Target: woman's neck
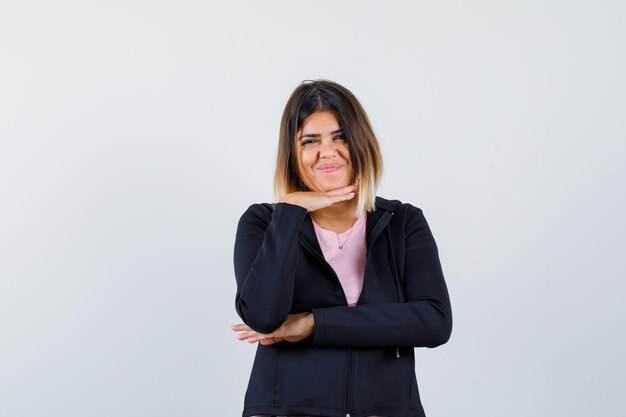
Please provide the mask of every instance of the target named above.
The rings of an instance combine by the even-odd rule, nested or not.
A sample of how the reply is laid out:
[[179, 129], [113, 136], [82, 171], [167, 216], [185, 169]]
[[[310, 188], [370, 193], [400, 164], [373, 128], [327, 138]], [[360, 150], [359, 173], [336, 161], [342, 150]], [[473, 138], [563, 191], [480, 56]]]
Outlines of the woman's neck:
[[350, 228], [355, 222], [357, 218], [355, 214], [356, 206], [356, 200], [354, 201], [346, 201], [334, 204], [325, 208], [314, 211], [310, 213], [312, 220], [321, 227], [327, 230], [331, 230], [337, 233], [342, 233]]

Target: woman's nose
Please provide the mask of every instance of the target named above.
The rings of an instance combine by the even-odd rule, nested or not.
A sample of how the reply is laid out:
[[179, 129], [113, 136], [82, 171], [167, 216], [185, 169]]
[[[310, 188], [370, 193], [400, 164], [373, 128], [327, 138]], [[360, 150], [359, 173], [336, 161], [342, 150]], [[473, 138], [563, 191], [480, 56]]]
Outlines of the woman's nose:
[[320, 157], [324, 158], [327, 157], [332, 157], [336, 155], [337, 155], [336, 144], [331, 140], [329, 141], [323, 141], [321, 142], [320, 151]]

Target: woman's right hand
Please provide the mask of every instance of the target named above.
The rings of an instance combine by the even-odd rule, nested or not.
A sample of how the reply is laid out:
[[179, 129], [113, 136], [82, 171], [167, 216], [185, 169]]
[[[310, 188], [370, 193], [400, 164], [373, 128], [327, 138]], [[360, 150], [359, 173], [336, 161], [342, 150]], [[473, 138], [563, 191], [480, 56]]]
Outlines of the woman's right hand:
[[309, 212], [315, 211], [343, 201], [351, 200], [355, 196], [358, 189], [358, 182], [347, 186], [326, 192], [318, 192], [310, 191], [289, 193], [279, 200], [280, 203], [287, 203], [301, 206]]

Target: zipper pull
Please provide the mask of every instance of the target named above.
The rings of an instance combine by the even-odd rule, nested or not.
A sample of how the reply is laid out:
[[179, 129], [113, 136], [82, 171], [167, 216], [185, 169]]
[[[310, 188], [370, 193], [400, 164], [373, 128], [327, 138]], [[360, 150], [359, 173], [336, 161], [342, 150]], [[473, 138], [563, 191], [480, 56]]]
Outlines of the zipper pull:
[[399, 349], [400, 348], [396, 347], [396, 358], [399, 358], [400, 356]]

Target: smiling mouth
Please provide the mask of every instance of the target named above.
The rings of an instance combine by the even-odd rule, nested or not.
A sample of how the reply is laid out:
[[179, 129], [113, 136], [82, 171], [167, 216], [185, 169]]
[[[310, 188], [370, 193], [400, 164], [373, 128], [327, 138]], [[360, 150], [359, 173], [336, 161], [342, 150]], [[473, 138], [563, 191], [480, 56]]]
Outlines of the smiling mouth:
[[320, 171], [328, 173], [329, 172], [333, 172], [338, 170], [342, 168], [344, 166], [340, 165], [334, 165], [332, 166], [327, 166], [318, 168]]

